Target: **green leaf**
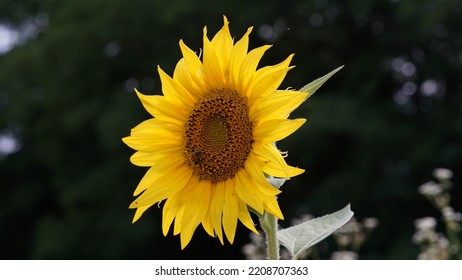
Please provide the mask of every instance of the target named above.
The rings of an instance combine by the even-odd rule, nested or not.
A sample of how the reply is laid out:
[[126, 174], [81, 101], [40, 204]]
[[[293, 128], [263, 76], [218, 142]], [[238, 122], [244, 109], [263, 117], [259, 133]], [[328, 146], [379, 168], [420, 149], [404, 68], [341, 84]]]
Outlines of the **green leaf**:
[[341, 66], [320, 78], [317, 79], [306, 85], [298, 91], [303, 92], [305, 92], [309, 94], [308, 98], [318, 89], [329, 79], [336, 73], [344, 67], [345, 66]]
[[269, 183], [274, 187], [278, 189], [280, 189], [280, 187], [284, 184], [287, 179], [282, 178], [278, 178], [270, 177], [268, 178], [266, 178]]
[[307, 221], [298, 225], [287, 228], [278, 231], [278, 238], [281, 244], [288, 249], [294, 259], [298, 258], [299, 254], [303, 251], [323, 240], [350, 220], [354, 213], [350, 210], [350, 203], [347, 206], [337, 212]]

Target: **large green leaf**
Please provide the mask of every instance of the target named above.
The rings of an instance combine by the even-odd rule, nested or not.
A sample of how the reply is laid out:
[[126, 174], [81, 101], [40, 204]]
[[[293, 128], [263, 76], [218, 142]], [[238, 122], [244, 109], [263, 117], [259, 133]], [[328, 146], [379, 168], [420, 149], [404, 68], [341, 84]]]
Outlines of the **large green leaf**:
[[278, 238], [282, 245], [288, 249], [292, 257], [296, 259], [301, 252], [318, 243], [348, 222], [354, 214], [350, 208], [350, 203], [347, 206], [337, 212], [307, 221], [298, 225], [283, 229], [278, 231]]

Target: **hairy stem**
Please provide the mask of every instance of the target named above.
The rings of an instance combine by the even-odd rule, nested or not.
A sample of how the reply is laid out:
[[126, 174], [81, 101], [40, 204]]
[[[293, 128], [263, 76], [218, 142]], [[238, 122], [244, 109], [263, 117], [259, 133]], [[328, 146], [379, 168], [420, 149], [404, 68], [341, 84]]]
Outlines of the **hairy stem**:
[[274, 216], [270, 214], [265, 212], [261, 218], [260, 220], [261, 224], [266, 236], [267, 247], [268, 259], [273, 260], [279, 260], [279, 244], [277, 236], [277, 218]]

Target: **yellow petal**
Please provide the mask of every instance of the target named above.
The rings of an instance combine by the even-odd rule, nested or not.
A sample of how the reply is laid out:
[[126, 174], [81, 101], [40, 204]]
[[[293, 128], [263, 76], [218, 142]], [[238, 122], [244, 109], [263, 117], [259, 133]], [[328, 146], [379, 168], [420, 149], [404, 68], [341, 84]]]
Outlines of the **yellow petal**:
[[226, 235], [230, 243], [232, 244], [234, 240], [237, 225], [238, 215], [238, 199], [234, 189], [235, 189], [233, 185], [228, 181], [225, 182], [225, 199], [223, 209], [223, 227]]
[[163, 176], [163, 174], [153, 167], [151, 167], [145, 174], [141, 180], [138, 184], [137, 188], [135, 190], [133, 196], [137, 196], [142, 192], [148, 188], [153, 186], [154, 182], [156, 182], [159, 178]]
[[215, 237], [213, 225], [212, 226], [210, 211], [208, 211], [205, 215], [203, 219], [202, 220], [202, 225], [204, 229], [210, 236]]
[[173, 79], [168, 75], [158, 66], [158, 70], [162, 85], [162, 91], [165, 97], [173, 102], [178, 102], [185, 106], [189, 108], [193, 107], [196, 100], [183, 86]]
[[289, 114], [303, 103], [307, 98], [309, 94], [300, 92], [287, 90], [288, 91], [276, 91], [270, 94], [263, 100], [259, 101], [249, 108], [249, 118], [255, 122], [261, 122], [270, 119], [284, 119], [288, 118]]
[[203, 83], [198, 84], [197, 81], [193, 80], [190, 71], [187, 67], [185, 61], [184, 57], [183, 59], [180, 59], [176, 66], [174, 71], [173, 78], [175, 80], [185, 88], [190, 94], [193, 98], [197, 99], [197, 100], [201, 98], [202, 96], [206, 91], [205, 89], [201, 87]]
[[249, 155], [247, 160], [245, 164], [245, 169], [249, 174], [255, 181], [255, 185], [262, 194], [269, 195], [278, 195], [281, 191], [270, 184], [266, 179], [263, 172], [262, 168], [264, 164], [252, 151]]
[[268, 174], [275, 177], [284, 178], [288, 178], [297, 176], [303, 173], [304, 173], [305, 170], [296, 167], [288, 166], [287, 164], [286, 168], [282, 168], [276, 164], [272, 162], [268, 162], [263, 168], [263, 171]]
[[[168, 158], [164, 157], [160, 160], [155, 162], [155, 164], [150, 166], [150, 167], [139, 183], [133, 194], [135, 196], [139, 195], [141, 192], [154, 185], [159, 178], [164, 177], [171, 172], [177, 172], [177, 169], [182, 165], [181, 160], [172, 160], [172, 153]], [[176, 162], [176, 164], [172, 164], [172, 162]], [[182, 170], [187, 170], [186, 168]], [[151, 154], [155, 155], [152, 152]]]
[[253, 138], [256, 142], [265, 143], [270, 143], [275, 142], [281, 140], [285, 138], [294, 132], [303, 125], [306, 121], [306, 119], [295, 119], [291, 120], [283, 119], [272, 119], [259, 124], [254, 128], [253, 134]]
[[193, 235], [195, 230], [202, 220], [209, 209], [210, 193], [211, 187], [210, 183], [203, 181], [199, 181], [201, 182], [196, 182], [195, 186], [190, 188], [184, 195], [182, 202], [185, 206], [185, 209], [183, 215], [183, 220], [188, 222], [183, 222], [181, 226], [181, 235], [180, 237], [182, 250], [189, 243]]
[[151, 135], [153, 134], [158, 135], [169, 134], [177, 133], [183, 130], [183, 126], [154, 118], [150, 118], [142, 122], [131, 129], [131, 136], [138, 136]]
[[[169, 141], [170, 145], [163, 143], [156, 142], [152, 147], [148, 148], [139, 149], [139, 151], [134, 153], [130, 159], [133, 164], [139, 166], [150, 167], [155, 165], [162, 161], [169, 160], [176, 160], [183, 161], [184, 159], [183, 151], [181, 147], [172, 146], [176, 144], [172, 141]], [[168, 141], [166, 138], [164, 141]]]
[[[145, 181], [149, 184], [146, 189], [130, 206], [130, 208], [136, 208], [142, 206], [150, 205], [156, 203], [165, 199], [173, 195], [178, 192], [188, 183], [191, 178], [192, 174], [190, 168], [182, 164], [171, 164], [170, 169], [163, 176], [158, 178], [153, 182], [149, 178]], [[145, 176], [143, 179], [147, 177]]]
[[[224, 17], [224, 25], [220, 31], [215, 35], [211, 41], [211, 46], [213, 50], [217, 50], [219, 53], [219, 55], [216, 55], [221, 69], [224, 74], [227, 68], [229, 68], [228, 64], [230, 60], [231, 51], [233, 47], [233, 40], [230, 33], [229, 28], [229, 23], [226, 17]], [[204, 50], [205, 52], [205, 47]], [[204, 62], [205, 64], [205, 59]]]
[[150, 167], [154, 165], [159, 161], [156, 160], [158, 160], [154, 153], [150, 152], [142, 152], [138, 151], [133, 154], [130, 158], [130, 162], [135, 165], [137, 166], [144, 167]]
[[262, 214], [264, 209], [263, 206], [258, 189], [255, 186], [255, 182], [252, 177], [250, 177], [246, 171], [242, 170], [237, 173], [234, 180], [237, 180], [235, 188], [237, 194], [241, 200], [254, 209], [259, 213]]
[[210, 208], [210, 215], [212, 224], [216, 234], [222, 244], [223, 244], [222, 218], [223, 210], [225, 195], [225, 187], [224, 182], [219, 182], [213, 187]]
[[190, 48], [186, 46], [182, 40], [180, 40], [180, 48], [186, 65], [188, 69], [191, 76], [191, 78], [198, 86], [203, 87], [204, 83], [203, 75], [204, 75], [203, 65], [202, 63], [196, 54]]
[[272, 196], [268, 196], [264, 201], [265, 210], [269, 213], [281, 220], [285, 219], [284, 218], [282, 213], [276, 200], [276, 197]]
[[203, 63], [205, 79], [204, 79], [209, 89], [219, 89], [225, 87], [225, 82], [223, 70], [218, 58], [218, 56], [213, 47], [212, 44], [207, 37], [206, 32], [207, 34], [206, 28], [204, 28], [204, 34], [203, 39], [204, 43], [203, 48], [204, 46], [203, 57]]
[[178, 196], [174, 196], [167, 199], [163, 207], [162, 216], [162, 227], [163, 235], [166, 236], [169, 230], [170, 226], [175, 218], [178, 212], [179, 213], [181, 208], [178, 202]]
[[254, 149], [255, 153], [262, 157], [266, 163], [263, 167], [263, 171], [268, 174], [277, 177], [283, 178], [287, 178], [295, 176], [300, 174], [304, 172], [304, 170], [288, 166], [280, 153], [273, 144], [265, 144], [261, 145], [254, 145]]
[[239, 79], [238, 86], [237, 90], [243, 95], [248, 97], [251, 93], [250, 90], [250, 86], [253, 80], [254, 74], [255, 76], [255, 71], [264, 53], [272, 46], [266, 45], [254, 49], [249, 52], [245, 57], [241, 65], [239, 72]]
[[249, 35], [253, 29], [251, 26], [243, 36], [234, 46], [231, 52], [229, 67], [231, 76], [230, 83], [233, 88], [238, 88], [238, 84], [241, 66], [247, 54], [249, 41]]
[[177, 139], [183, 136], [180, 134], [173, 134], [169, 135], [165, 134], [163, 135], [157, 135], [135, 136], [131, 136], [123, 138], [122, 140], [126, 145], [135, 150], [146, 152], [160, 152], [168, 150], [169, 151], [174, 151], [180, 148], [181, 141]]
[[238, 212], [238, 216], [240, 221], [248, 228], [255, 233], [258, 234], [258, 230], [255, 227], [255, 225], [251, 217], [248, 209], [246, 204], [243, 201], [239, 200], [238, 207], [239, 207]]
[[[181, 230], [183, 222], [183, 217], [185, 210], [185, 205], [180, 205], [177, 212], [176, 211], [175, 217], [173, 233], [175, 236], [181, 233]], [[186, 222], [188, 222], [187, 220]]]
[[141, 217], [144, 212], [152, 206], [153, 205], [148, 205], [146, 206], [145, 206], [137, 208], [133, 219], [132, 222], [133, 223], [134, 223]]
[[189, 111], [184, 107], [174, 103], [168, 101], [164, 96], [154, 95], [144, 95], [139, 92], [135, 89], [136, 92], [142, 103], [144, 107], [151, 115], [156, 117], [157, 119], [181, 125], [183, 125], [189, 115]]
[[256, 72], [252, 85], [249, 87], [251, 92], [249, 96], [249, 106], [253, 106], [255, 104], [270, 93], [276, 91], [285, 77], [288, 71], [294, 67], [289, 67], [290, 62], [293, 56], [294, 55], [290, 55], [287, 59], [280, 63], [276, 65], [263, 67]]
[[177, 147], [170, 147], [165, 144], [161, 144], [157, 146], [156, 145], [155, 149], [147, 151], [143, 150], [134, 153], [130, 158], [130, 160], [134, 165], [144, 167], [150, 167], [156, 165], [167, 157], [171, 160], [173, 159], [178, 160], [183, 160], [183, 155], [182, 157], [181, 150]]

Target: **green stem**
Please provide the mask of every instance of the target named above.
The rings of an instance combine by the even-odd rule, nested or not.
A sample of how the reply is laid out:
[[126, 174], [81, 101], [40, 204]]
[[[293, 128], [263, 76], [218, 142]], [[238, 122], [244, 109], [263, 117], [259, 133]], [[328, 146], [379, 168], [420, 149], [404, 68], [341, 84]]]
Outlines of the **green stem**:
[[[459, 242], [458, 234], [457, 230], [454, 230], [454, 225], [449, 224], [452, 222], [445, 220], [446, 230], [448, 236], [449, 242], [454, 248], [454, 251], [456, 252], [450, 252], [452, 256], [453, 255], [458, 259], [462, 259], [462, 250], [461, 246]], [[453, 222], [451, 223], [456, 223], [454, 222]]]
[[268, 259], [273, 260], [279, 260], [279, 244], [277, 236], [277, 218], [274, 216], [270, 214], [265, 212], [260, 220], [261, 221], [261, 225], [264, 231], [266, 236], [267, 246]]

